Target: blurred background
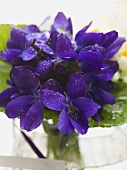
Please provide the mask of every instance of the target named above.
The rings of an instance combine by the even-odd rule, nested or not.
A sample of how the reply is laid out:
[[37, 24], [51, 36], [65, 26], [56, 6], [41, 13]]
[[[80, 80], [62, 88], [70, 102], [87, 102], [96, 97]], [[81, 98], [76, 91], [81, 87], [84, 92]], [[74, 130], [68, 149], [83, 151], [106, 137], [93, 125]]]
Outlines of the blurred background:
[[37, 1], [31, 0], [10, 0], [1, 1], [0, 19], [0, 23], [13, 23], [17, 24], [21, 23], [21, 24], [25, 23], [30, 24], [35, 23], [40, 25], [44, 18], [48, 16], [50, 16], [54, 17], [57, 13], [57, 12], [62, 11], [69, 17], [70, 16], [74, 25], [74, 29], [78, 29], [91, 21], [93, 21], [93, 28], [99, 27], [99, 28], [103, 30], [108, 29], [115, 29], [119, 30], [121, 34], [127, 34], [126, 28], [125, 27], [125, 23], [127, 23], [127, 17], [125, 17], [127, 13], [126, 9], [127, 7], [127, 1], [125, 0], [82, 0], [78, 1], [70, 0], [60, 0], [62, 1], [56, 0], [35, 0]]

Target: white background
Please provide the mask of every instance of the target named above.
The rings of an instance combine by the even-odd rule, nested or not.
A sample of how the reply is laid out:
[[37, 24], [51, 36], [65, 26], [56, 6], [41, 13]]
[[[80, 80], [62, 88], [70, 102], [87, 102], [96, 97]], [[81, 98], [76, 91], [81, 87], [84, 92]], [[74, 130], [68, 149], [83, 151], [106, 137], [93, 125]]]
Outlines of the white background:
[[[17, 23], [15, 24], [22, 23], [30, 23], [28, 24], [35, 23], [40, 24], [43, 20], [45, 17], [49, 15], [54, 17], [57, 13], [59, 11], [63, 11], [66, 15], [71, 17], [74, 25], [74, 29], [78, 29], [79, 27], [83, 27], [84, 25], [90, 23], [88, 22], [93, 21], [93, 28], [98, 27], [105, 29], [107, 26], [110, 28], [114, 26], [118, 28], [120, 24], [112, 24], [112, 20], [116, 15], [115, 19], [119, 19], [119, 22], [121, 22], [119, 18], [124, 11], [124, 7], [126, 10], [125, 3], [126, 0], [1, 0], [0, 3], [1, 2], [0, 7], [1, 5], [0, 14], [0, 23]], [[118, 17], [117, 14], [111, 15], [112, 12], [115, 11], [118, 6], [123, 9], [119, 13]], [[111, 22], [107, 23], [106, 18], [108, 18]]]

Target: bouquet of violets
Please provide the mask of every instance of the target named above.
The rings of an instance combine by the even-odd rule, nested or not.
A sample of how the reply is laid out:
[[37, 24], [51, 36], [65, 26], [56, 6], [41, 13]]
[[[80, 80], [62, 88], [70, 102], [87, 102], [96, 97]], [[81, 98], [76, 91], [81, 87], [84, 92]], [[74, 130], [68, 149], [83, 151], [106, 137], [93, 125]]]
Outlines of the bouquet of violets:
[[[0, 107], [5, 108], [5, 112], [8, 118], [14, 119], [15, 118], [20, 118], [20, 128], [27, 131], [32, 131], [38, 127], [43, 123], [43, 119], [45, 120], [52, 119], [57, 126], [60, 133], [67, 134], [75, 130], [80, 134], [86, 134], [89, 127], [98, 126], [106, 127], [113, 126], [125, 123], [127, 115], [124, 113], [127, 109], [125, 101], [121, 96], [125, 96], [126, 83], [121, 80], [114, 80], [113, 78], [115, 73], [120, 69], [117, 61], [111, 60], [119, 50], [125, 41], [125, 37], [119, 37], [118, 32], [114, 30], [106, 33], [98, 32], [87, 32], [92, 23], [92, 21], [82, 29], [77, 32], [75, 36], [73, 35], [73, 31], [71, 19], [66, 17], [62, 12], [58, 12], [50, 28], [48, 29], [44, 29], [44, 25], [47, 19], [42, 23], [41, 27], [33, 25], [12, 26], [10, 33], [6, 39], [6, 49], [1, 49], [0, 58], [1, 68], [4, 67], [6, 74], [4, 74], [2, 68], [0, 72], [3, 77], [7, 79], [7, 86], [0, 94]], [[3, 81], [2, 76], [0, 81]]]

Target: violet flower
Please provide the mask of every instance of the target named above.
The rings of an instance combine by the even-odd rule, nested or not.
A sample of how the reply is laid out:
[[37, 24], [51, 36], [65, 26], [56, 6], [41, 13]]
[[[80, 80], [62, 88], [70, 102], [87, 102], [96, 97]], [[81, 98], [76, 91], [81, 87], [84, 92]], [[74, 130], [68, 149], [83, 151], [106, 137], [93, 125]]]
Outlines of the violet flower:
[[1, 52], [1, 58], [9, 62], [13, 66], [10, 76], [11, 80], [7, 83], [12, 86], [0, 93], [0, 107], [4, 107], [6, 113], [9, 118], [13, 118], [20, 117], [20, 128], [30, 131], [38, 127], [42, 123], [44, 110], [44, 106], [49, 110], [55, 110], [60, 112], [59, 117], [58, 128], [62, 134], [71, 133], [75, 128], [80, 134], [85, 134], [88, 129], [88, 119], [89, 117], [96, 121], [99, 121], [102, 114], [103, 106], [106, 104], [115, 104], [115, 97], [110, 93], [113, 88], [112, 78], [119, 67], [118, 62], [110, 60], [118, 51], [125, 41], [124, 37], [118, 37], [118, 33], [114, 30], [104, 34], [105, 33], [86, 32], [89, 27], [90, 27], [91, 23], [85, 27], [76, 34], [75, 39], [73, 39], [72, 34], [73, 33], [71, 19], [67, 19], [65, 15], [60, 11], [55, 18], [50, 30], [45, 30], [41, 31], [40, 28], [35, 25], [31, 25], [20, 28], [13, 28], [11, 32], [11, 37], [7, 42], [7, 48]]
[[34, 44], [34, 46], [38, 48], [40, 51], [41, 49], [43, 53], [44, 52], [48, 54], [53, 55], [54, 53], [52, 49], [53, 48], [48, 47], [50, 46], [45, 43], [49, 40], [50, 36], [50, 32], [48, 31], [42, 31], [44, 32], [39, 32], [27, 33], [26, 36], [26, 44], [28, 45], [32, 45], [33, 42]]
[[60, 33], [64, 32], [64, 33], [72, 35], [73, 33], [72, 23], [70, 18], [67, 19], [63, 12], [58, 12], [58, 13], [55, 18], [54, 21], [54, 22], [51, 28], [51, 31], [56, 31]]
[[[35, 74], [42, 78], [43, 80], [47, 80], [48, 78], [52, 78], [53, 76], [53, 70], [54, 69], [58, 67], [56, 66], [62, 63], [63, 61], [70, 60], [77, 60], [78, 56], [78, 55], [74, 50], [70, 40], [67, 36], [62, 33], [58, 35], [57, 35], [56, 39], [52, 39], [54, 40], [54, 45], [56, 42], [56, 49], [53, 51], [56, 51], [52, 57], [51, 56], [47, 57], [48, 58], [39, 62], [35, 71]], [[55, 71], [59, 71], [60, 70], [56, 69]], [[53, 67], [55, 64], [55, 67], [54, 68]]]
[[13, 28], [11, 32], [11, 40], [10, 38], [7, 42], [7, 49], [6, 49], [1, 52], [1, 56], [3, 60], [10, 61], [14, 58], [19, 57], [21, 57], [24, 61], [28, 61], [34, 58], [37, 54], [36, 50], [31, 46], [26, 46], [26, 37], [24, 32], [19, 29], [15, 28]]
[[112, 80], [108, 81], [101, 80], [99, 79], [94, 77], [89, 74], [87, 74], [85, 78], [86, 78], [87, 86], [87, 95], [89, 92], [89, 94], [93, 100], [99, 104], [99, 105], [103, 106], [104, 104], [108, 104], [112, 105], [116, 102], [115, 97], [110, 93], [111, 89], [112, 91], [114, 87], [112, 82], [110, 81]]
[[66, 95], [64, 95], [64, 91], [62, 91], [62, 88], [60, 84], [54, 80], [49, 80], [47, 83], [46, 81], [40, 92], [40, 98], [43, 104], [49, 109], [61, 111], [59, 118], [58, 127], [59, 131], [64, 134], [72, 132], [75, 128], [80, 134], [84, 134], [87, 132], [88, 128], [88, 118], [94, 115], [101, 106], [100, 106], [92, 100], [85, 97], [86, 88], [86, 84], [85, 80], [83, 76], [77, 73], [74, 73], [70, 78], [68, 82], [66, 91]]
[[5, 111], [6, 115], [10, 118], [13, 118], [20, 117], [20, 127], [25, 130], [30, 131], [38, 127], [42, 123], [44, 108], [43, 104], [41, 102], [38, 97], [38, 89], [40, 85], [40, 83], [37, 77], [35, 77], [34, 73], [26, 68], [22, 66], [17, 66], [13, 68], [11, 72], [11, 78], [13, 83], [13, 87], [7, 89], [0, 94], [0, 106], [2, 102], [4, 107], [5, 107]]
[[87, 30], [90, 26], [92, 22], [90, 24], [86, 26], [76, 34], [75, 39], [77, 47], [77, 49], [76, 50], [79, 55], [79, 59], [81, 64], [81, 72], [84, 73], [90, 73], [97, 77], [106, 81], [111, 80], [111, 79], [116, 71], [118, 70], [118, 64], [116, 61], [114, 64], [110, 64], [113, 62], [108, 60], [113, 57], [118, 51], [122, 45], [125, 41], [125, 38], [121, 37], [118, 37], [118, 33], [115, 31], [111, 31], [107, 33], [103, 34], [104, 33], [98, 33], [92, 32], [86, 33]]
[[[87, 29], [89, 28], [92, 23], [91, 21], [90, 23], [77, 33], [75, 37], [75, 41], [77, 45], [77, 51], [79, 52], [83, 49], [87, 47], [95, 46], [97, 52], [99, 49], [99, 52], [101, 47], [102, 49], [103, 55], [105, 56], [105, 60], [106, 60], [114, 56], [118, 51], [122, 45], [125, 41], [125, 38], [121, 37], [118, 37], [118, 32], [115, 31], [115, 30], [105, 33], [106, 34], [102, 33], [90, 32], [86, 33]], [[90, 50], [91, 52], [91, 49]]]
[[39, 28], [35, 25], [27, 25], [29, 26], [25, 26], [20, 29], [26, 34], [39, 33], [40, 32]]

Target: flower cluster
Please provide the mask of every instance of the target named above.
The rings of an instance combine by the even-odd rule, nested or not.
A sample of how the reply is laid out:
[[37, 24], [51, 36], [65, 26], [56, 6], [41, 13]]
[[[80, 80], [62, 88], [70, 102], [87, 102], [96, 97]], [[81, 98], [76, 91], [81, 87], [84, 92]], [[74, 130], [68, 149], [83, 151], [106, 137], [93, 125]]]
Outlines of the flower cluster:
[[75, 129], [81, 134], [85, 134], [88, 129], [88, 118], [91, 118], [95, 121], [100, 121], [100, 117], [103, 117], [102, 113], [103, 105], [108, 104], [114, 105], [115, 101], [115, 97], [110, 93], [113, 88], [113, 82], [111, 81], [113, 76], [118, 69], [118, 62], [110, 60], [118, 51], [125, 41], [124, 37], [118, 37], [118, 34], [115, 30], [105, 33], [86, 32], [92, 23], [91, 22], [77, 33], [73, 39], [73, 31], [71, 19], [67, 19], [65, 15], [60, 11], [55, 18], [54, 22], [49, 30], [40, 30], [39, 26], [33, 25], [25, 26], [21, 28], [13, 27], [11, 31], [10, 38], [7, 42], [7, 49], [1, 51], [1, 58], [12, 65], [12, 69], [10, 73], [10, 78], [7, 82], [10, 87], [0, 93], [0, 107], [4, 107], [6, 115], [10, 118], [20, 117], [20, 127], [25, 130], [30, 131], [40, 126], [45, 116], [44, 109], [49, 110], [49, 114], [53, 114], [52, 110], [57, 111], [59, 119], [57, 124], [59, 130], [63, 135], [71, 132]]

